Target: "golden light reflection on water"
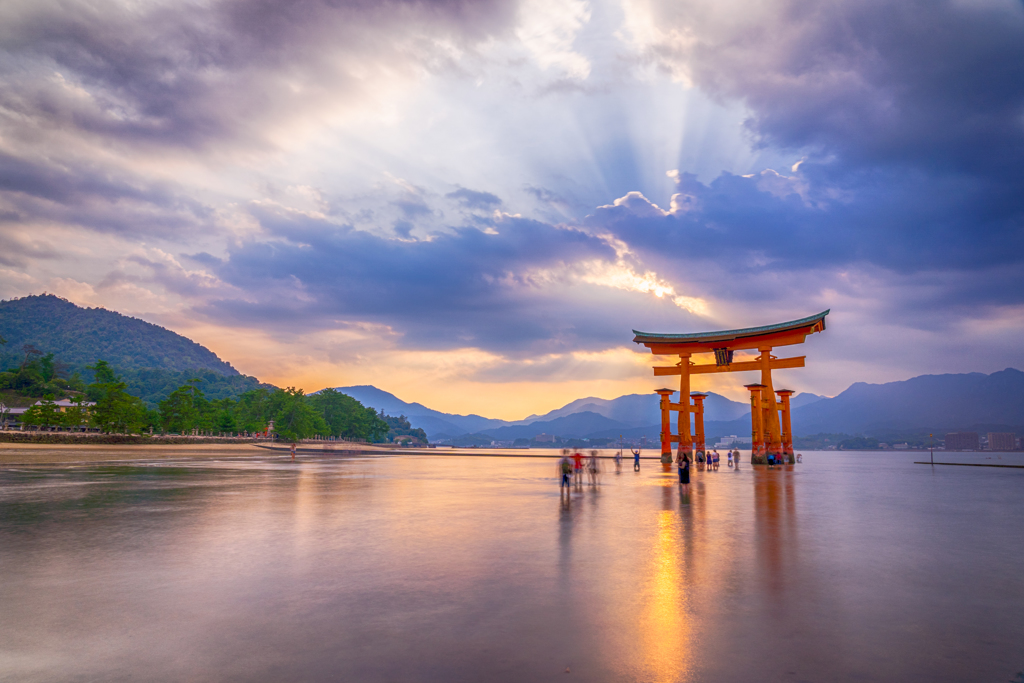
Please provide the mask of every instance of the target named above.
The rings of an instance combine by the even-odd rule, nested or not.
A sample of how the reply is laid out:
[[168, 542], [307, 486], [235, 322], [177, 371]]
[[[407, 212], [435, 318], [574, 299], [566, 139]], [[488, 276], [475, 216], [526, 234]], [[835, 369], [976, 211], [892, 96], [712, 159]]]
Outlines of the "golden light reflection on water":
[[693, 669], [691, 651], [692, 624], [687, 615], [686, 571], [681, 559], [681, 546], [680, 520], [676, 511], [662, 510], [657, 517], [657, 532], [646, 574], [649, 578], [644, 588], [645, 605], [639, 620], [638, 630], [641, 640], [641, 679], [664, 683], [687, 680]]

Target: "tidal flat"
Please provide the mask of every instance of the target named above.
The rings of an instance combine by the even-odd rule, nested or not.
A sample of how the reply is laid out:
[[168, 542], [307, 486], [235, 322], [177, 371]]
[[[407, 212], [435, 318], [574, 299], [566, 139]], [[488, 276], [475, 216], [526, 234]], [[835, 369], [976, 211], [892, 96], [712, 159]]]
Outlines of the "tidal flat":
[[[560, 492], [553, 459], [409, 454], [371, 457], [247, 455], [232, 450], [137, 460], [0, 465], [0, 680], [23, 681], [572, 681], [1008, 681], [1024, 668], [1024, 470], [916, 466], [920, 453], [804, 453], [804, 463], [771, 470], [759, 465], [695, 472], [687, 492], [656, 461], [644, 460], [638, 474], [627, 457], [619, 474], [607, 459], [599, 481]], [[984, 462], [988, 454], [942, 454], [942, 459]], [[1024, 464], [1021, 454], [1004, 454], [999, 462]]]

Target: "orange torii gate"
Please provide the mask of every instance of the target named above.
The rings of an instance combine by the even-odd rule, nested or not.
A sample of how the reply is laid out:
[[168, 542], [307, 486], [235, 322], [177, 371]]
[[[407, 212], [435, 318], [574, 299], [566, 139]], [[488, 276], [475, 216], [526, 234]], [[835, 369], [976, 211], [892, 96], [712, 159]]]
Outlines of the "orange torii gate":
[[[672, 403], [670, 397], [674, 389], [660, 389], [662, 463], [672, 463], [671, 442], [678, 442], [678, 452], [694, 456], [696, 451], [703, 455], [705, 448], [704, 437], [703, 402], [707, 395], [690, 391], [690, 375], [699, 374], [761, 370], [761, 383], [745, 385], [750, 392], [752, 425], [752, 463], [764, 463], [768, 454], [779, 456], [785, 455], [790, 462], [794, 461], [790, 420], [790, 397], [794, 391], [773, 389], [771, 370], [804, 367], [805, 356], [779, 359], [770, 354], [774, 347], [803, 343], [808, 335], [825, 330], [825, 319], [830, 309], [816, 315], [785, 323], [744, 329], [686, 334], [659, 334], [634, 331], [634, 342], [646, 346], [656, 355], [679, 355], [679, 364], [666, 367], [653, 367], [655, 376], [680, 375], [680, 403]], [[761, 354], [753, 360], [733, 362], [733, 351], [756, 348]], [[695, 364], [690, 359], [693, 354], [714, 353], [715, 364]], [[677, 434], [671, 434], [671, 411], [677, 411]], [[695, 435], [691, 435], [689, 414], [694, 413]]]

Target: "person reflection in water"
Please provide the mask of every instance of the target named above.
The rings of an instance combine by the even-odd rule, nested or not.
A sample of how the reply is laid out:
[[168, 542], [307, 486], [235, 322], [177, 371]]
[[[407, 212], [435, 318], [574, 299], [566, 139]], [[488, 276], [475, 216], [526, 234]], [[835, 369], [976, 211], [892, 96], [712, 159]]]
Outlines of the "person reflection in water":
[[634, 457], [634, 471], [639, 473], [640, 469], [640, 449], [634, 450], [631, 447], [631, 451]]

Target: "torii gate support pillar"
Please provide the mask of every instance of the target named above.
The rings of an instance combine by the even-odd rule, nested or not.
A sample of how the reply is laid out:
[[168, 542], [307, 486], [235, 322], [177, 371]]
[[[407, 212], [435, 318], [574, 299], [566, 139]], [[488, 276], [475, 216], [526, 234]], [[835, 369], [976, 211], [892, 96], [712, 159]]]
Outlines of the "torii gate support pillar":
[[695, 449], [697, 456], [704, 456], [706, 452], [704, 421], [704, 407], [703, 403], [708, 394], [700, 393], [692, 393], [692, 397], [694, 404], [693, 408], [694, 416], [695, 438], [696, 436]]
[[751, 457], [751, 464], [765, 464], [767, 460], [765, 455], [763, 425], [762, 427], [762, 390], [765, 388], [763, 384], [750, 384], [744, 386], [750, 391], [751, 399], [752, 438]]
[[660, 397], [661, 427], [660, 439], [661, 441], [661, 459], [663, 463], [666, 462], [671, 463], [672, 457], [672, 441], [670, 415], [670, 397], [675, 391], [671, 389], [660, 389], [655, 391]]
[[779, 407], [776, 403], [775, 392], [773, 387], [771, 374], [772, 346], [762, 346], [758, 348], [761, 353], [758, 359], [761, 364], [761, 372], [762, 396], [761, 403], [763, 420], [762, 425], [763, 440], [765, 448], [764, 455], [771, 454], [779, 458], [783, 453], [783, 449], [778, 411]]

